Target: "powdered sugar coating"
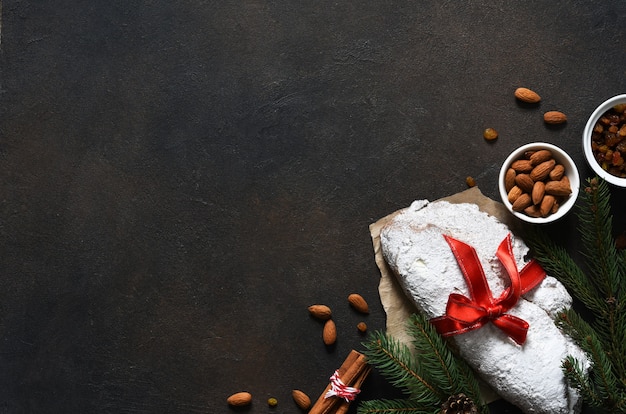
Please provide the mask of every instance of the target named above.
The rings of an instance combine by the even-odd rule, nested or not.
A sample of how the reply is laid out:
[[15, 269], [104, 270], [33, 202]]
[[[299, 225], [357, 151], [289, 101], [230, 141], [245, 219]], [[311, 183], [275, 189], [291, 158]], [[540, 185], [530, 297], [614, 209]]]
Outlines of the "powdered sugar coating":
[[[443, 201], [431, 203], [420, 199], [404, 210], [382, 229], [380, 236], [382, 251], [386, 261], [398, 276], [402, 286], [418, 308], [431, 318], [444, 315], [449, 294], [454, 292], [469, 295], [466, 283], [454, 256], [442, 235], [446, 234], [473, 246], [477, 253], [494, 297], [498, 297], [510, 283], [495, 253], [500, 243], [510, 232], [507, 226], [477, 208], [475, 204], [453, 204]], [[584, 353], [555, 326], [553, 319], [556, 312], [572, 305], [572, 299], [560, 282], [548, 275], [541, 284], [523, 297], [509, 313], [525, 320], [530, 324], [526, 342], [520, 347], [495, 326], [488, 324], [480, 329], [453, 337], [460, 350], [461, 356], [503, 397], [519, 407], [526, 413], [575, 413], [579, 411], [579, 395], [567, 386], [561, 368], [561, 362], [569, 354], [588, 364]], [[513, 238], [512, 250], [519, 270], [527, 261], [528, 248], [521, 239]]]

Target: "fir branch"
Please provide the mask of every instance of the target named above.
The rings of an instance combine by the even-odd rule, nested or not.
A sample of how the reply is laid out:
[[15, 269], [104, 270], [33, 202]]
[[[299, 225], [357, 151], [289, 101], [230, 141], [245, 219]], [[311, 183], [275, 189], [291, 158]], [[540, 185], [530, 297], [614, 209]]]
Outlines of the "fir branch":
[[618, 251], [612, 236], [612, 218], [610, 214], [610, 195], [607, 183], [597, 177], [587, 180], [587, 186], [581, 193], [578, 217], [580, 224], [579, 229], [584, 250], [582, 254], [588, 274], [584, 273], [562, 247], [556, 246], [544, 233], [532, 228], [526, 241], [534, 251], [535, 257], [551, 275], [557, 277], [591, 313], [592, 322], [587, 322], [573, 310], [561, 311], [556, 324], [584, 350], [593, 364], [588, 372], [570, 355], [563, 363], [563, 370], [570, 384], [578, 389], [587, 403], [613, 413], [626, 413], [626, 252]]
[[411, 399], [381, 399], [377, 400], [364, 401], [360, 403], [357, 409], [357, 414], [436, 414], [440, 412], [440, 407], [434, 408], [431, 406], [423, 406]]
[[615, 365], [619, 371], [619, 375], [621, 379], [623, 389], [626, 390], [626, 310], [625, 308], [626, 304], [624, 301], [620, 301], [620, 307], [617, 311], [618, 318], [617, 323], [616, 341], [618, 345], [618, 356], [616, 359]]
[[414, 313], [409, 320], [409, 332], [413, 338], [412, 343], [418, 355], [422, 372], [430, 374], [430, 378], [437, 388], [449, 395], [463, 393], [473, 400], [478, 405], [481, 399], [479, 384], [471, 369], [462, 359], [455, 356], [450, 350], [444, 340], [425, 316], [419, 313]]
[[419, 402], [423, 405], [439, 405], [441, 401], [447, 397], [426, 380], [418, 371], [418, 367], [408, 347], [404, 344], [381, 332], [375, 332], [367, 343], [364, 344], [366, 349], [364, 352], [370, 364], [377, 367], [383, 376], [393, 385], [401, 389], [413, 399]]
[[452, 395], [464, 394], [473, 401], [480, 414], [489, 414], [488, 406], [482, 402], [478, 382], [473, 372], [462, 359], [454, 355], [443, 338], [439, 335], [427, 318], [420, 314], [414, 314], [408, 320], [408, 332], [412, 338], [411, 347], [396, 340], [390, 336], [379, 332], [372, 333], [368, 342], [364, 343], [366, 355], [370, 364], [380, 370], [381, 374], [387, 378], [391, 384], [401, 389], [409, 397], [405, 400], [375, 400], [361, 403], [359, 413], [439, 413], [444, 402]]
[[412, 338], [412, 343], [416, 351], [420, 358], [419, 362], [421, 371], [430, 376], [431, 381], [435, 387], [441, 390], [447, 395], [452, 395], [455, 389], [455, 385], [458, 380], [458, 375], [450, 368], [453, 368], [452, 356], [442, 339], [431, 324], [420, 314], [414, 314], [409, 318], [408, 331]]
[[586, 338], [594, 334], [593, 328], [576, 312], [573, 309], [569, 308], [568, 309], [564, 309], [558, 313], [556, 321], [557, 326], [566, 334], [570, 337], [580, 346], [582, 350], [589, 354], [592, 351], [587, 346]]
[[624, 392], [620, 392], [619, 395], [619, 399], [615, 405], [617, 410], [622, 413], [626, 412], [626, 393]]
[[562, 362], [563, 371], [567, 380], [573, 387], [579, 391], [583, 399], [590, 405], [596, 407], [600, 407], [603, 405], [603, 401], [594, 391], [586, 374], [581, 367], [578, 360], [570, 356], [569, 356]]
[[537, 259], [548, 274], [557, 278], [575, 296], [589, 309], [597, 313], [603, 313], [605, 310], [605, 305], [598, 299], [599, 293], [589, 281], [587, 276], [570, 256], [565, 249], [555, 244], [545, 233], [536, 227], [529, 229], [525, 241], [533, 251], [536, 261]]
[[589, 266], [592, 272], [597, 277], [593, 279], [605, 298], [611, 298], [619, 289], [621, 277], [620, 272], [623, 268], [619, 258], [612, 234], [612, 217], [610, 211], [610, 196], [608, 186], [604, 180], [594, 178], [587, 180], [588, 184], [580, 194], [582, 202], [578, 209], [578, 216], [581, 223], [580, 232], [585, 250], [583, 254], [587, 257]]
[[593, 362], [593, 367], [591, 371], [591, 375], [595, 389], [596, 394], [605, 401], [605, 405], [610, 407], [615, 405], [619, 398], [617, 395], [617, 380], [613, 372], [613, 366], [604, 349], [599, 339], [594, 335], [590, 335], [585, 340], [586, 344], [585, 348], [589, 349], [590, 356]]
[[581, 231], [582, 239], [586, 248], [585, 254], [589, 266], [593, 272], [593, 276], [590, 280], [591, 284], [595, 282], [602, 293], [605, 306], [605, 312], [596, 315], [596, 331], [607, 347], [607, 351], [615, 360], [615, 367], [618, 375], [622, 380], [626, 380], [626, 355], [624, 342], [620, 339], [624, 334], [626, 323], [622, 314], [624, 303], [623, 299], [626, 288], [626, 262], [623, 255], [618, 253], [612, 233], [612, 217], [610, 211], [610, 193], [608, 185], [605, 181], [597, 178], [587, 179], [587, 185], [581, 193], [581, 198], [585, 203], [579, 207], [579, 216], [582, 222]]

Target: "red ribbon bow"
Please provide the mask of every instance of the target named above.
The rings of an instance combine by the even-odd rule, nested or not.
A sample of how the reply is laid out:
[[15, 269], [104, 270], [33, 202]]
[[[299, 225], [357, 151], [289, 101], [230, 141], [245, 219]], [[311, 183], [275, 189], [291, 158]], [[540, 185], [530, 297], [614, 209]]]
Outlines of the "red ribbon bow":
[[517, 343], [521, 345], [525, 342], [529, 324], [522, 319], [505, 313], [517, 303], [521, 295], [525, 294], [539, 284], [544, 278], [546, 274], [538, 262], [532, 260], [524, 266], [519, 272], [512, 250], [510, 233], [499, 245], [496, 254], [509, 276], [511, 284], [501, 295], [497, 300], [493, 298], [475, 249], [471, 246], [448, 236], [444, 235], [457, 261], [469, 288], [470, 298], [456, 293], [450, 294], [448, 301], [445, 315], [431, 320], [438, 332], [445, 337], [463, 333], [480, 328], [487, 323], [491, 322], [503, 331]]

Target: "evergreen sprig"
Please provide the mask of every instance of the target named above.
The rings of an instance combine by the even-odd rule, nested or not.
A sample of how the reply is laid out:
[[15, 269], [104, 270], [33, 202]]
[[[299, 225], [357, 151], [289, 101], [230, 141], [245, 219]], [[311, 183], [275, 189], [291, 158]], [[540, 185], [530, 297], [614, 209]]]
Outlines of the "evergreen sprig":
[[423, 414], [440, 413], [442, 405], [450, 396], [463, 393], [474, 401], [480, 412], [484, 414], [488, 413], [487, 406], [481, 402], [478, 383], [471, 370], [462, 359], [454, 355], [447, 344], [425, 317], [420, 314], [413, 314], [408, 321], [409, 325], [407, 331], [411, 338], [411, 347], [384, 333], [375, 332], [364, 345], [366, 355], [370, 364], [378, 369], [387, 380], [406, 394], [407, 399], [385, 399], [364, 401], [359, 404], [358, 414]]
[[575, 341], [588, 356], [593, 366], [588, 371], [583, 368], [582, 362], [569, 355], [562, 364], [565, 375], [571, 385], [578, 389], [588, 405], [613, 413], [626, 413], [626, 252], [617, 249], [613, 235], [609, 188], [605, 181], [596, 177], [587, 180], [587, 184], [581, 193], [578, 207], [579, 231], [581, 235], [583, 267], [579, 266], [563, 248], [557, 245], [544, 233], [536, 229], [527, 235], [526, 240], [538, 260], [549, 274], [559, 279], [585, 308], [589, 321], [573, 310], [562, 310], [557, 321], [558, 326]]

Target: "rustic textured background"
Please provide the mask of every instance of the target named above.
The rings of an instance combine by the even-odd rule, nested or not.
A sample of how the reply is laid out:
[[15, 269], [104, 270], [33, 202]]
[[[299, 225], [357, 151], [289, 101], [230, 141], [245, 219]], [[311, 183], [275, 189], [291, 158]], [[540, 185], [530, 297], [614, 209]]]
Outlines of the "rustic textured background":
[[[465, 176], [472, 175], [485, 195], [497, 199], [496, 179], [501, 162], [511, 150], [530, 141], [547, 141], [565, 148], [577, 162], [583, 178], [589, 176], [580, 145], [582, 129], [593, 109], [602, 101], [626, 90], [626, 11], [621, 1], [477, 1], [238, 1], [168, 0], [54, 1], [3, 0], [1, 5], [0, 154], [0, 413], [189, 413], [229, 412], [224, 400], [230, 393], [246, 389], [255, 396], [249, 413], [294, 413], [290, 392], [297, 387], [316, 399], [351, 348], [360, 349], [363, 338], [354, 325], [364, 319], [373, 330], [384, 329], [385, 317], [377, 295], [378, 276], [367, 225], [419, 198], [436, 199], [465, 189]], [[334, 309], [339, 332], [337, 346], [327, 350], [320, 339], [321, 327], [305, 310], [312, 303], [326, 303]], [[517, 86], [533, 87], [544, 98], [538, 109], [518, 105], [512, 95]], [[394, 390], [375, 372], [364, 386], [363, 399], [394, 395]], [[365, 319], [348, 308], [346, 296], [356, 290], [368, 300], [373, 311]], [[556, 108], [570, 117], [564, 128], [546, 128], [541, 113]], [[624, 230], [625, 191], [615, 191], [616, 231]], [[564, 240], [576, 234], [574, 217], [551, 227]], [[487, 126], [501, 132], [498, 141], [488, 144], [481, 136]], [[273, 395], [280, 405], [271, 411], [265, 401]], [[516, 412], [501, 403], [493, 413]]]

